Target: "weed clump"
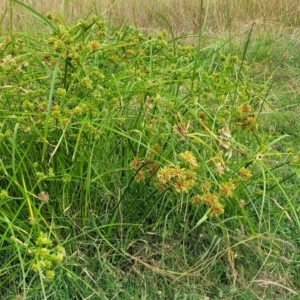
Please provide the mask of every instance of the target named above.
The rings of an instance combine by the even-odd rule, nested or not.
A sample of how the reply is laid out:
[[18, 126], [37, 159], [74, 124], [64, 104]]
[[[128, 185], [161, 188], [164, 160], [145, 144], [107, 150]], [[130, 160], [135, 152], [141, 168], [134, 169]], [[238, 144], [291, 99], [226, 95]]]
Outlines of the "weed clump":
[[[0, 109], [2, 113], [0, 126], [1, 200], [1, 214], [12, 233], [16, 232], [25, 240], [31, 240], [35, 232], [40, 232], [32, 253], [35, 261], [30, 268], [39, 274], [41, 279], [55, 280], [54, 265], [61, 263], [67, 251], [74, 251], [74, 247], [67, 248], [60, 241], [69, 236], [85, 236], [89, 230], [104, 237], [105, 242], [100, 258], [119, 247], [112, 243], [117, 236], [124, 238], [122, 249], [128, 249], [143, 227], [142, 232], [159, 228], [172, 211], [175, 219], [185, 223], [184, 239], [202, 223], [204, 216], [217, 223], [223, 232], [226, 249], [231, 249], [231, 243], [224, 232], [232, 226], [241, 227], [255, 236], [259, 234], [264, 226], [263, 209], [255, 209], [269, 195], [280, 192], [282, 205], [287, 207], [291, 204], [288, 195], [283, 193], [282, 183], [284, 178], [278, 179], [277, 171], [284, 165], [287, 179], [299, 161], [298, 153], [288, 153], [292, 164], [279, 162], [287, 156], [273, 148], [282, 138], [273, 139], [265, 134], [261, 116], [269, 85], [256, 83], [252, 78], [250, 67], [236, 56], [222, 55], [222, 49], [208, 48], [203, 50], [193, 46], [181, 46], [174, 40], [167, 40], [165, 31], [146, 36], [133, 27], [111, 28], [97, 16], [68, 26], [49, 13], [43, 20], [49, 33], [37, 34], [29, 38], [24, 33], [1, 39], [0, 50]], [[46, 230], [56, 239], [58, 246], [54, 247], [50, 238], [44, 234]], [[20, 250], [18, 255], [13, 257], [11, 261], [24, 259]], [[125, 257], [121, 257], [112, 264], [120, 265]], [[228, 218], [234, 223], [223, 225]], [[291, 211], [295, 218], [297, 214], [292, 206]], [[3, 232], [7, 232], [4, 226], [0, 225]], [[24, 270], [23, 277], [29, 276]]]

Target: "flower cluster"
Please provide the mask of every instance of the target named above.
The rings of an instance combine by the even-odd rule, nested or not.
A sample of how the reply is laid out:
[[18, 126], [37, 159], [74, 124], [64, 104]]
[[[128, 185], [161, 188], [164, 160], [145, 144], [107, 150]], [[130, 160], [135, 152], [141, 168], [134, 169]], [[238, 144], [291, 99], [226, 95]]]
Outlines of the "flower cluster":
[[[142, 158], [136, 157], [131, 161], [130, 168], [135, 171], [135, 175], [134, 177], [135, 181], [139, 182], [144, 180], [147, 177], [149, 177], [153, 175], [157, 170], [159, 166], [159, 164], [151, 157], [149, 156], [143, 159]], [[142, 167], [146, 166], [145, 167], [145, 168]]]
[[51, 280], [54, 278], [55, 274], [54, 268], [62, 263], [65, 256], [65, 250], [62, 246], [58, 245], [54, 248], [52, 242], [45, 233], [41, 232], [37, 238], [35, 243], [37, 247], [29, 251], [30, 253], [34, 255], [35, 263], [32, 264], [31, 269], [36, 272], [40, 272], [47, 280]]
[[221, 184], [220, 184], [218, 192], [211, 192], [212, 186], [213, 185], [209, 182], [205, 182], [200, 185], [200, 189], [202, 190], [202, 194], [198, 194], [194, 196], [191, 198], [191, 202], [196, 205], [199, 205], [204, 204], [208, 207], [210, 215], [213, 216], [217, 216], [221, 215], [224, 211], [224, 205], [221, 203], [224, 198], [233, 196], [233, 192], [236, 188], [236, 184], [232, 182], [225, 182]]
[[156, 184], [159, 189], [163, 189], [170, 188], [174, 190], [179, 193], [186, 193], [195, 185], [196, 181], [196, 174], [195, 170], [198, 166], [198, 162], [192, 152], [186, 151], [179, 154], [179, 159], [181, 159], [182, 163], [187, 165], [188, 168], [184, 168], [177, 164], [172, 164], [163, 167], [159, 169], [156, 176], [157, 182]]
[[218, 195], [208, 192], [208, 193], [201, 195], [196, 195], [191, 198], [191, 202], [194, 204], [198, 205], [201, 204], [205, 204], [208, 206], [209, 210], [211, 216], [217, 216], [221, 215], [224, 211], [224, 207], [223, 206], [220, 202]]
[[159, 170], [156, 177], [157, 177], [157, 187], [160, 189], [173, 188], [176, 192], [181, 193], [185, 193], [189, 191], [194, 185], [196, 180], [196, 174], [194, 171], [183, 168], [182, 168], [178, 165], [171, 165], [163, 167]]

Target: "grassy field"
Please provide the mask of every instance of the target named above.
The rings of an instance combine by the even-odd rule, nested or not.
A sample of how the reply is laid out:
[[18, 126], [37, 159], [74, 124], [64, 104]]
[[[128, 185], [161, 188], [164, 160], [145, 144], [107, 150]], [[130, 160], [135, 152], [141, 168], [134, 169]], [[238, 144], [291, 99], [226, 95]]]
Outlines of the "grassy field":
[[[295, 28], [300, 25], [300, 11], [298, 2], [294, 0], [275, 0], [271, 1], [267, 0], [227, 0], [223, 1], [213, 0], [169, 0], [163, 1], [151, 0], [144, 2], [133, 0], [121, 1], [123, 0], [113, 0], [95, 1], [91, 0], [73, 1], [34, 1], [24, 0], [23, 3], [30, 5], [36, 10], [44, 14], [51, 12], [56, 15], [59, 14], [64, 17], [64, 21], [71, 22], [87, 16], [93, 11], [95, 13], [104, 18], [109, 18], [111, 23], [115, 25], [121, 25], [125, 22], [142, 30], [148, 30], [151, 28], [170, 29], [169, 26], [177, 36], [186, 33], [196, 33], [203, 25], [206, 16], [206, 21], [205, 30], [224, 34], [224, 31], [242, 32], [250, 24], [254, 22], [266, 28], [275, 27], [277, 31], [280, 26]], [[10, 25], [13, 18], [15, 27], [23, 24], [24, 16], [27, 12], [9, 0], [1, 0], [2, 4], [0, 10], [3, 16], [13, 6], [13, 16], [6, 15], [7, 21]]]
[[3, 1], [0, 10], [1, 21], [0, 54], [0, 262], [0, 298], [5, 300], [44, 299], [192, 299], [300, 299], [300, 233], [299, 184], [300, 144], [299, 140], [300, 62], [300, 13], [297, 1], [194, 1], [136, 1], [46, 1]]

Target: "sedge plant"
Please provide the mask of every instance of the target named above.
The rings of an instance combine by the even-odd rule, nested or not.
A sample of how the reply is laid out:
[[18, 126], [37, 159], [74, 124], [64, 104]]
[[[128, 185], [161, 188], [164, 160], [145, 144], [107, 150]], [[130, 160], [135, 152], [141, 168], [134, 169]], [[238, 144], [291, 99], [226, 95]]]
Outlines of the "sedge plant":
[[[281, 152], [277, 147], [287, 136], [274, 137], [265, 133], [262, 117], [271, 82], [258, 83], [253, 80], [250, 67], [243, 57], [222, 54], [223, 44], [205, 47], [180, 44], [178, 40], [168, 41], [166, 31], [144, 34], [132, 27], [112, 28], [96, 14], [66, 26], [64, 20], [49, 13], [45, 17], [18, 1], [14, 1], [15, 5], [22, 5], [44, 25], [40, 32], [15, 33], [1, 39], [0, 85], [1, 133], [0, 159], [1, 165], [1, 246], [0, 255], [4, 260], [0, 290], [3, 300], [17, 294], [24, 299], [70, 299], [74, 297], [100, 299], [127, 299], [128, 295], [122, 287], [122, 274], [138, 264], [135, 276], [144, 268], [169, 285], [166, 290], [161, 285], [152, 297], [164, 294], [175, 296], [170, 284], [202, 281], [207, 282], [207, 291], [197, 290], [199, 294], [217, 298], [221, 291], [210, 286], [207, 274], [219, 274], [216, 285], [234, 290], [243, 287], [241, 276], [243, 266], [238, 254], [244, 247], [249, 248], [249, 257], [257, 250], [260, 254], [255, 272], [264, 268], [268, 260], [273, 261], [287, 251], [284, 241], [278, 236], [282, 223], [289, 221], [298, 232], [300, 225], [295, 200], [298, 195], [296, 189], [286, 187], [298, 176], [299, 154], [294, 152]], [[294, 295], [295, 291], [288, 286], [284, 291]], [[144, 251], [151, 254], [147, 260], [142, 258]], [[220, 273], [216, 268], [220, 262], [224, 267]], [[273, 228], [274, 217], [278, 224]], [[196, 241], [200, 235], [203, 242]], [[276, 196], [276, 202], [269, 201]], [[121, 290], [119, 294], [112, 287]]]

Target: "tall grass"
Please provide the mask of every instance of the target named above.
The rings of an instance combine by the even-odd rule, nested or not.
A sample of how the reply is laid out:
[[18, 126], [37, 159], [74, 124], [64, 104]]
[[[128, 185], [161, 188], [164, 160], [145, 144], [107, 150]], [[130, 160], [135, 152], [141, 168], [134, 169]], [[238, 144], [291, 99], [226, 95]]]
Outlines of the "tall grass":
[[[124, 23], [135, 26], [142, 30], [147, 30], [152, 27], [161, 29], [165, 29], [170, 25], [173, 31], [177, 36], [186, 33], [196, 32], [202, 27], [206, 10], [209, 6], [206, 30], [213, 32], [222, 32], [230, 30], [234, 32], [239, 32], [243, 31], [245, 26], [254, 22], [263, 26], [265, 29], [280, 24], [285, 27], [294, 27], [299, 26], [300, 12], [298, 2], [294, 0], [276, 0], [272, 1], [264, 0], [232, 0], [228, 1], [208, 0], [191, 0], [173, 1], [169, 0], [163, 1], [151, 0], [144, 2], [133, 0], [117, 0], [95, 1], [89, 0], [79, 1], [30, 1], [26, 0], [22, 2], [29, 5], [38, 11], [44, 14], [50, 12], [63, 16], [65, 20], [71, 22], [86, 16], [92, 11], [104, 18], [109, 19], [111, 23], [118, 26]], [[15, 28], [24, 25], [24, 19], [26, 11], [9, 0], [1, 0], [0, 11], [1, 15], [5, 16], [4, 23], [7, 27], [10, 22], [10, 16], [9, 11], [13, 6], [14, 12], [13, 16]], [[165, 19], [167, 19], [169, 24], [166, 24]]]
[[[292, 299], [298, 297], [297, 268], [300, 224], [298, 207], [299, 147], [294, 136], [272, 127], [272, 121], [284, 115], [272, 108], [271, 90], [273, 79], [269, 77], [254, 79], [252, 68], [245, 59], [252, 46], [249, 34], [239, 57], [229, 52], [234, 48], [227, 39], [213, 44], [204, 43], [203, 30], [198, 32], [197, 46], [185, 45], [177, 35], [169, 39], [166, 31], [153, 30], [147, 33], [123, 24], [119, 27], [105, 22], [95, 6], [93, 14], [75, 21], [79, 7], [69, 8], [70, 2], [63, 2], [59, 8], [61, 17], [48, 13], [46, 17], [37, 9], [18, 1], [11, 1], [6, 14], [11, 13], [11, 26], [7, 26], [7, 35], [1, 38], [0, 86], [1, 132], [0, 156], [1, 160], [0, 196], [1, 272], [0, 291], [1, 299], [136, 299], [200, 299], [206, 297], [213, 299], [227, 298], [246, 299]], [[27, 18], [25, 24], [15, 23], [20, 12]], [[114, 1], [107, 13], [111, 13], [122, 3]], [[171, 28], [173, 23], [163, 14], [160, 18]], [[202, 2], [201, 9], [210, 3]], [[210, 1], [211, 8], [217, 2]], [[139, 2], [134, 8], [139, 11]]]

